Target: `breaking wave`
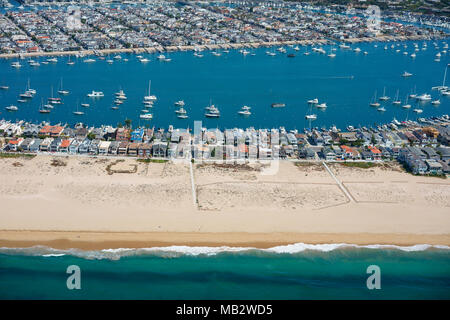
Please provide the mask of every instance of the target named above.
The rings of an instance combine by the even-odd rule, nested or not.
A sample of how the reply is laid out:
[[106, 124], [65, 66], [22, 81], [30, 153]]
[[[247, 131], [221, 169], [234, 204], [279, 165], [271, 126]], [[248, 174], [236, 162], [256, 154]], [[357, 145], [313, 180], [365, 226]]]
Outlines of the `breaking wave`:
[[288, 245], [278, 246], [265, 249], [260, 249], [252, 247], [233, 247], [223, 246], [217, 247], [197, 246], [174, 246], [143, 248], [128, 248], [106, 249], [89, 251], [78, 249], [69, 249], [65, 250], [42, 246], [36, 246], [24, 248], [12, 248], [0, 247], [0, 254], [39, 256], [51, 258], [65, 256], [67, 255], [87, 259], [104, 259], [117, 260], [123, 257], [152, 255], [162, 257], [173, 258], [183, 256], [210, 256], [225, 253], [260, 253], [283, 254], [294, 254], [307, 251], [328, 252], [336, 250], [358, 249], [387, 250], [397, 250], [407, 252], [415, 252], [435, 249], [440, 250], [450, 250], [450, 247], [445, 245], [438, 245], [420, 244], [409, 246], [385, 245], [373, 244], [375, 245], [360, 245], [343, 243], [337, 244], [314, 244], [296, 243]]

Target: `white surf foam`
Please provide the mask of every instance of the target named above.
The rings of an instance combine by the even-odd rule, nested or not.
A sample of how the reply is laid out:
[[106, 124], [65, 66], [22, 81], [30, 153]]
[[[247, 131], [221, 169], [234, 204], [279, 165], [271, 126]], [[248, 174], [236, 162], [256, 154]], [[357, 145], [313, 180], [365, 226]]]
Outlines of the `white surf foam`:
[[450, 250], [450, 247], [445, 245], [438, 245], [420, 244], [409, 246], [385, 245], [376, 244], [372, 245], [360, 245], [343, 243], [333, 244], [314, 244], [296, 243], [264, 249], [260, 249], [252, 247], [233, 247], [225, 246], [215, 247], [175, 246], [144, 248], [126, 248], [106, 249], [95, 251], [86, 251], [78, 249], [61, 250], [43, 246], [37, 246], [25, 248], [12, 248], [0, 247], [0, 253], [9, 254], [17, 254], [34, 256], [53, 257], [59, 257], [69, 255], [87, 259], [107, 259], [116, 260], [122, 257], [146, 255], [155, 255], [170, 258], [185, 255], [189, 255], [193, 256], [204, 255], [210, 256], [222, 253], [251, 252], [263, 252], [279, 254], [294, 254], [310, 250], [310, 251], [329, 252], [339, 249], [349, 249], [354, 248], [378, 250], [398, 250], [408, 252], [415, 252], [433, 249]]

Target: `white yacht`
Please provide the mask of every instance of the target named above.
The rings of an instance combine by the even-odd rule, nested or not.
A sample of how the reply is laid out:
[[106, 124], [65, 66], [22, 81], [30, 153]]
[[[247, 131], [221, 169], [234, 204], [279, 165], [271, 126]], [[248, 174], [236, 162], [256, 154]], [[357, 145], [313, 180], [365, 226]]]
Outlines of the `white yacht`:
[[185, 104], [186, 103], [182, 100], [178, 100], [180, 101], [176, 101], [174, 104], [178, 106], [184, 106]]
[[141, 113], [140, 118], [145, 120], [149, 120], [153, 118], [152, 114], [148, 113], [144, 113], [146, 114], [142, 114]]
[[96, 60], [91, 58], [87, 58], [89, 59], [85, 59], [83, 62], [87, 63], [91, 63], [96, 62]]
[[55, 57], [51, 58], [50, 58], [45, 61], [49, 62], [56, 63], [58, 62], [58, 59]]
[[404, 74], [403, 72], [402, 77], [409, 77], [413, 75], [413, 74], [406, 71], [404, 71]]
[[208, 110], [206, 114], [205, 112], [205, 116], [209, 118], [216, 118], [220, 117], [220, 111], [213, 105], [209, 105], [211, 106], [205, 108]]
[[116, 55], [115, 57], [114, 55], [114, 59], [119, 60], [123, 59], [122, 58], [120, 55]]
[[178, 113], [177, 118], [182, 119], [186, 119], [189, 117], [185, 114], [179, 114]]
[[182, 107], [179, 108], [179, 109], [175, 111], [175, 113], [180, 114], [185, 114], [188, 112]]
[[308, 104], [318, 104], [318, 102], [319, 102], [317, 98], [309, 100], [308, 99]]
[[18, 107], [13, 105], [9, 105], [11, 106], [7, 106], [5, 109], [9, 111], [18, 111]]
[[139, 59], [141, 63], [145, 63], [150, 61], [150, 60], [146, 58], [141, 58], [143, 59]]
[[380, 107], [376, 110], [382, 112], [386, 111], [386, 109], [382, 106], [383, 107]]
[[424, 111], [421, 109], [413, 109], [414, 112], [418, 113], [422, 113]]
[[23, 66], [19, 63], [21, 62], [13, 62], [11, 65], [12, 67], [16, 68], [20, 68]]
[[251, 115], [250, 109], [251, 108], [247, 106], [243, 106], [239, 112], [238, 110], [238, 114], [245, 116], [247, 116]]
[[431, 96], [431, 95], [424, 93], [424, 94], [417, 96], [416, 99], [420, 101], [430, 101], [432, 99]]
[[88, 97], [95, 98], [100, 97], [104, 97], [104, 93], [100, 91], [94, 91], [94, 89], [91, 93], [87, 94]]
[[310, 115], [306, 115], [305, 118], [309, 120], [316, 120], [317, 118], [318, 117], [314, 114], [308, 114]]
[[163, 60], [167, 58], [162, 54], [161, 54], [157, 57], [159, 60]]
[[440, 105], [441, 103], [439, 99], [432, 101], [431, 104], [436, 105]]
[[358, 47], [354, 49], [355, 52], [359, 52], [362, 50]]
[[322, 109], [326, 109], [327, 107], [326, 103], [320, 103], [322, 104], [317, 104], [316, 107]]
[[87, 103], [81, 103], [80, 105], [83, 107], [88, 107], [91, 105]]

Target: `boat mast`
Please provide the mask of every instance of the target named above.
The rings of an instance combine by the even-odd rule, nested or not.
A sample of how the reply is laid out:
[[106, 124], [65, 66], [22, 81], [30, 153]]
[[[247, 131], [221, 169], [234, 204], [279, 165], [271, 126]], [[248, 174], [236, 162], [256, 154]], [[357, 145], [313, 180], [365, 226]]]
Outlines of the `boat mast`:
[[445, 69], [443, 81], [442, 87], [444, 88], [445, 86], [446, 77], [447, 69], [449, 65], [448, 63]]

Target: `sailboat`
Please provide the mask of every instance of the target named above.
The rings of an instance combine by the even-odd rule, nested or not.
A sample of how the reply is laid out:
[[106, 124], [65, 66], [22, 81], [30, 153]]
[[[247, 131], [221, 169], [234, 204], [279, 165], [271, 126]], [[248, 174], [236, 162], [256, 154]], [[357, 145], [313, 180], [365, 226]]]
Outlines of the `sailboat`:
[[383, 92], [383, 96], [379, 97], [379, 100], [384, 101], [386, 101], [390, 99], [390, 97], [385, 95], [385, 88], [384, 86]]
[[397, 90], [396, 97], [394, 101], [392, 103], [395, 105], [400, 105], [401, 103], [402, 102], [398, 99], [399, 95], [399, 90]]
[[148, 95], [146, 96], [144, 96], [144, 101], [156, 101], [157, 99], [158, 98], [154, 95], [151, 95], [150, 92], [151, 84], [151, 80], [149, 80]]
[[409, 96], [409, 98], [416, 98], [417, 96], [416, 90], [416, 86], [414, 86], [414, 91], [412, 91], [412, 92]]
[[405, 105], [402, 106], [402, 108], [409, 109], [412, 107], [410, 106], [412, 105], [408, 104], [408, 94], [406, 97]]
[[53, 95], [53, 86], [51, 86], [51, 96], [52, 97], [48, 98], [48, 102], [51, 104], [61, 104], [62, 102], [61, 103], [61, 98], [54, 98]]
[[58, 90], [58, 93], [64, 95], [66, 95], [70, 93], [69, 91], [65, 90], [63, 90], [63, 80], [61, 77], [60, 90]]
[[67, 65], [73, 65], [76, 63], [72, 61], [71, 62], [71, 58], [70, 55], [67, 63]]
[[78, 115], [84, 115], [84, 112], [80, 111], [79, 112], [78, 104], [77, 102], [77, 111], [74, 111], [73, 114]]
[[316, 114], [312, 114], [312, 104], [310, 104], [310, 109], [309, 114], [305, 115], [305, 118], [309, 120], [315, 120], [317, 119], [317, 115]]
[[43, 102], [43, 97], [41, 100], [41, 105], [39, 111], [41, 113], [50, 113], [50, 110], [47, 108], [44, 109]]
[[371, 107], [379, 107], [380, 105], [381, 104], [377, 102], [377, 97], [376, 99], [377, 93], [377, 91], [375, 91], [374, 97], [371, 103], [370, 104]]

